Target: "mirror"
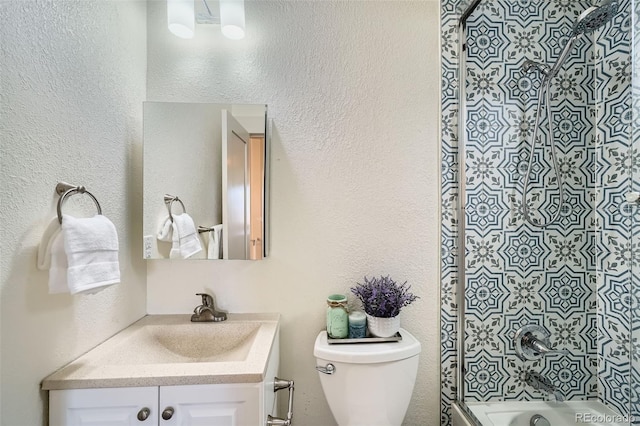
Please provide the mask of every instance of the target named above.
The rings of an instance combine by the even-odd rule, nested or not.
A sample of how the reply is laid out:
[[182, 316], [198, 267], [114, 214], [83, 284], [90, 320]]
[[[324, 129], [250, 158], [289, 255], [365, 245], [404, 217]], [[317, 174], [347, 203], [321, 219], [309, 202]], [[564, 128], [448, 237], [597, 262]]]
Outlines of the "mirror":
[[262, 259], [267, 253], [268, 160], [267, 156], [269, 144], [266, 123], [266, 105], [153, 102], [143, 102], [143, 221], [144, 259]]

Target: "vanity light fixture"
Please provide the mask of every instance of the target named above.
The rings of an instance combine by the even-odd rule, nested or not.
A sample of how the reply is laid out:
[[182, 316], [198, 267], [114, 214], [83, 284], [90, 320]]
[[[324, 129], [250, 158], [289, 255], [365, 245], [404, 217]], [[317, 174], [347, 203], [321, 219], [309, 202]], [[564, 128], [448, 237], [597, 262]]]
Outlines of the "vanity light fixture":
[[[245, 30], [244, 0], [167, 0], [168, 27], [173, 34], [179, 37], [187, 39], [193, 38], [194, 33], [195, 23], [220, 25], [222, 34], [227, 38], [237, 40], [244, 38]], [[218, 3], [219, 14], [214, 14], [208, 3]]]

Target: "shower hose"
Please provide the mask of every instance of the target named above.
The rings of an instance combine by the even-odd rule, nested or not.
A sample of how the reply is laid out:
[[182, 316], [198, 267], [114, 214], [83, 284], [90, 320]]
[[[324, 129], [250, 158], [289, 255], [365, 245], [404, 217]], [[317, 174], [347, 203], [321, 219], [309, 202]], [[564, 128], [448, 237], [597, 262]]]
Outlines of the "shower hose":
[[[546, 75], [541, 84], [538, 97], [537, 104], [533, 135], [526, 174], [524, 178], [522, 208], [524, 219], [533, 226], [543, 228], [556, 222], [561, 214], [564, 202], [563, 182], [557, 158], [554, 134], [552, 126], [553, 122], [551, 112], [550, 93], [551, 77]], [[559, 191], [559, 200], [557, 209], [549, 221], [545, 222], [541, 220], [534, 220], [530, 215], [529, 207], [527, 201], [530, 183], [530, 175], [532, 171], [535, 150], [539, 131], [542, 112], [542, 101], [545, 97], [546, 111], [547, 119], [549, 123], [549, 139], [551, 150], [551, 155], [555, 174]]]

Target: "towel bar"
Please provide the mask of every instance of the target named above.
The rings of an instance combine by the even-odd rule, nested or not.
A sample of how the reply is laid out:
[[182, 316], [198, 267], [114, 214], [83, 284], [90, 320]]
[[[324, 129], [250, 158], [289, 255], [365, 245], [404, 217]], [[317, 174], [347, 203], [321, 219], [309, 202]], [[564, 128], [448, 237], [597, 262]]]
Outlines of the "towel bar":
[[198, 233], [203, 233], [215, 231], [215, 227], [209, 227], [201, 226], [202, 225], [198, 226]]
[[61, 196], [57, 204], [57, 210], [58, 220], [61, 225], [62, 223], [62, 205], [67, 197], [72, 195], [79, 194], [87, 194], [94, 202], [96, 206], [98, 214], [102, 214], [101, 206], [95, 196], [88, 191], [86, 189], [84, 186], [77, 186], [69, 184], [65, 182], [59, 182], [56, 186], [56, 193]]

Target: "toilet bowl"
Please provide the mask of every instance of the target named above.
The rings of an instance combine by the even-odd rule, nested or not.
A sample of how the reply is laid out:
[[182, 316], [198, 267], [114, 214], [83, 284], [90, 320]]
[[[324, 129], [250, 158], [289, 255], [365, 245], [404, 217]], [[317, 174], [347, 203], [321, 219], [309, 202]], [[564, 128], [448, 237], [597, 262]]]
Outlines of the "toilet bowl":
[[321, 383], [324, 394], [333, 415], [339, 426], [400, 426], [405, 416], [412, 394], [417, 374], [419, 355], [422, 347], [415, 337], [405, 330], [400, 329], [402, 340], [398, 342], [339, 344], [328, 344], [326, 331], [320, 332], [315, 341], [314, 350]]

